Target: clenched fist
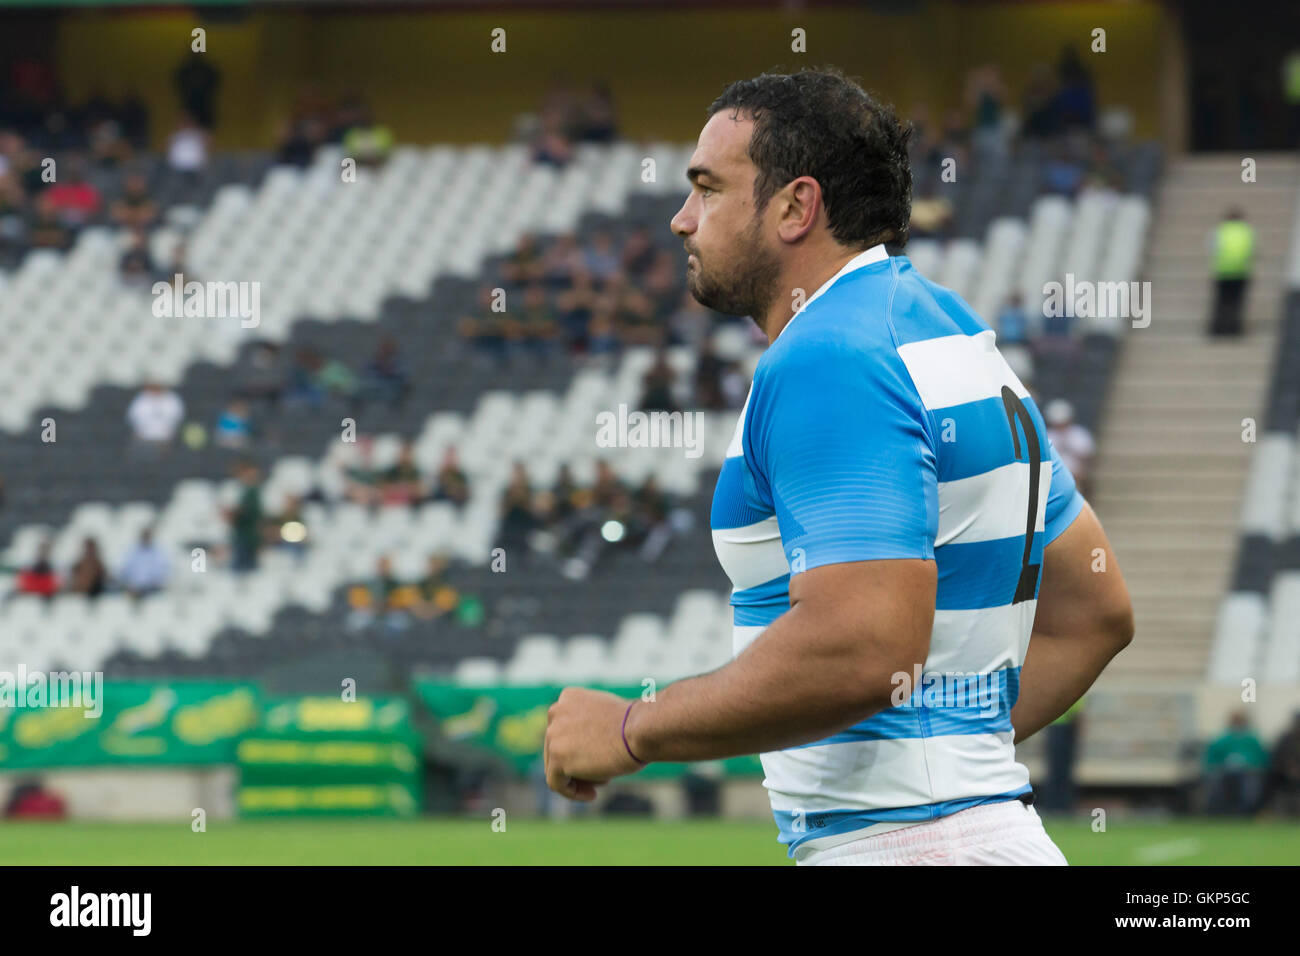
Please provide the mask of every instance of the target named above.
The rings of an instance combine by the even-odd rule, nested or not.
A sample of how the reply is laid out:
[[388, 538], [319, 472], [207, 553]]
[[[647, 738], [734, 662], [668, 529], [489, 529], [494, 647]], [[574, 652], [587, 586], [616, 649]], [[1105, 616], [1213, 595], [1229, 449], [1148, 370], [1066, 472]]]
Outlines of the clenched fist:
[[564, 689], [556, 702], [548, 709], [548, 722], [544, 745], [544, 760], [548, 787], [567, 798], [588, 802], [595, 799], [597, 787], [618, 776], [634, 773], [645, 765], [632, 757], [624, 743], [622, 725], [630, 701], [608, 692], [571, 687]]

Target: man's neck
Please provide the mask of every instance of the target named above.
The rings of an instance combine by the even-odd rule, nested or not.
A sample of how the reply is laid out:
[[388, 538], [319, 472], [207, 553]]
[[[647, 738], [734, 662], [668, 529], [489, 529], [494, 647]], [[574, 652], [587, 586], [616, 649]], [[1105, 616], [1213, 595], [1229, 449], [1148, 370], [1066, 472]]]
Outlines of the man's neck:
[[800, 308], [828, 281], [833, 277], [849, 262], [864, 250], [843, 250], [837, 245], [832, 259], [820, 257], [805, 264], [796, 264], [783, 278], [779, 288], [786, 291], [775, 299], [760, 324], [771, 345], [796, 314], [794, 290], [803, 290], [797, 301]]

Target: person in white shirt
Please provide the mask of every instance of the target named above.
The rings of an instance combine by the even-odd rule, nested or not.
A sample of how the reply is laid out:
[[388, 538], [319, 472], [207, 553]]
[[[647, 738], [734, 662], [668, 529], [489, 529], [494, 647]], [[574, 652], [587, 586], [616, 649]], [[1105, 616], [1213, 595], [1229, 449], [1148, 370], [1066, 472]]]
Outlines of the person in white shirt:
[[152, 540], [152, 533], [148, 528], [141, 532], [138, 544], [127, 554], [118, 578], [120, 584], [127, 592], [136, 597], [160, 590], [166, 585], [170, 571], [169, 562], [166, 552]]
[[170, 445], [183, 419], [185, 410], [184, 403], [176, 393], [157, 383], [150, 383], [136, 396], [128, 408], [126, 418], [132, 429], [136, 442], [145, 446], [160, 449]]
[[1095, 451], [1095, 443], [1088, 429], [1074, 420], [1074, 411], [1072, 405], [1064, 399], [1057, 399], [1048, 403], [1044, 416], [1048, 436], [1063, 462], [1074, 477], [1076, 483], [1081, 489], [1090, 488], [1089, 475], [1091, 461]]

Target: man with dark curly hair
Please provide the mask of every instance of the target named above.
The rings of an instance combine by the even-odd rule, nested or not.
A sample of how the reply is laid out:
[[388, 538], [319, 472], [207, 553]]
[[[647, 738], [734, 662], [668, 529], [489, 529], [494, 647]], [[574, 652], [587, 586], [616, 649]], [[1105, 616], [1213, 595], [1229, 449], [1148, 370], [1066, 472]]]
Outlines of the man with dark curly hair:
[[572, 799], [591, 800], [601, 784], [653, 761], [699, 761], [758, 752], [781, 841], [798, 862], [812, 864], [1065, 864], [1033, 807], [1028, 771], [1015, 758], [1014, 744], [1052, 722], [1077, 701], [1134, 633], [1130, 598], [1107, 538], [1052, 446], [1033, 400], [996, 348], [993, 331], [960, 297], [920, 276], [899, 249], [907, 243], [911, 187], [907, 128], [884, 106], [835, 69], [761, 76], [732, 84], [713, 103], [687, 172], [692, 191], [670, 225], [688, 252], [687, 287], [707, 307], [754, 318], [768, 339], [716, 486], [711, 522], [717, 557], [733, 583], [734, 659], [728, 665], [631, 702], [597, 691], [567, 688], [551, 708], [545, 747], [549, 785]]

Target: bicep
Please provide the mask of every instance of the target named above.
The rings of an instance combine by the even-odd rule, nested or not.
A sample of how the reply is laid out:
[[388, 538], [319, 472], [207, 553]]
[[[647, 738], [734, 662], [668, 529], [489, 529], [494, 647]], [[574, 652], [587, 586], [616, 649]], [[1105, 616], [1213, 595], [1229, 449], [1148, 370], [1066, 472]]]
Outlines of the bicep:
[[1128, 591], [1110, 542], [1090, 506], [1083, 502], [1076, 517], [1044, 550], [1043, 568], [1033, 629], [1038, 633], [1067, 635], [1071, 633], [1113, 626], [1131, 619], [1131, 604]]
[[934, 615], [938, 568], [933, 560], [900, 559], [859, 561], [825, 565], [791, 577], [790, 594], [791, 609], [817, 621], [818, 639], [842, 642], [846, 661], [860, 661], [866, 669], [888, 663], [890, 670], [909, 669], [912, 663], [923, 663], [927, 656]]

